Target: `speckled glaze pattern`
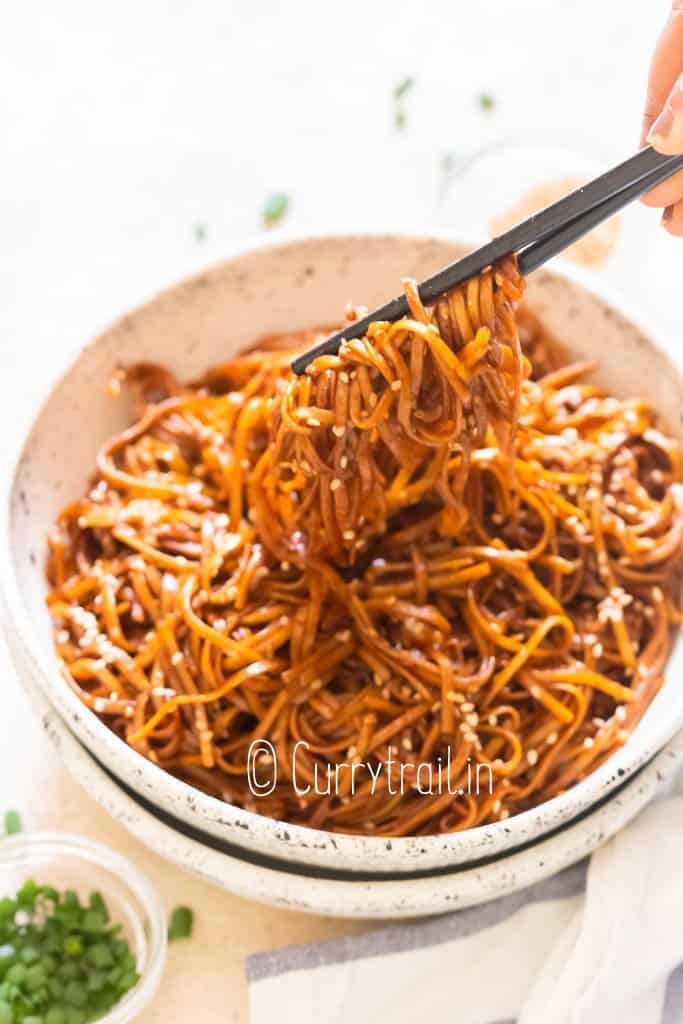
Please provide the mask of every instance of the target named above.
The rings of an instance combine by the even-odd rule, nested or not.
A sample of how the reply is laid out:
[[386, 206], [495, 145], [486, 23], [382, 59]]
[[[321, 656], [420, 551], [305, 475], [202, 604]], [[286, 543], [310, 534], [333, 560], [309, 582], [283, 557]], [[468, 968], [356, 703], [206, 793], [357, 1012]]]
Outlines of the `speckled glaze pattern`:
[[[179, 375], [194, 376], [203, 368], [226, 357], [260, 334], [333, 322], [350, 296], [371, 306], [395, 293], [404, 273], [422, 278], [462, 252], [464, 247], [445, 238], [384, 235], [353, 235], [279, 240], [244, 250], [225, 262], [179, 284], [123, 317], [86, 347], [49, 392], [16, 459], [14, 476], [7, 484], [0, 514], [0, 582], [8, 611], [12, 644], [29, 676], [78, 738], [114, 775], [155, 806], [179, 820], [249, 852], [304, 866], [374, 875], [446, 870], [510, 851], [558, 828], [609, 795], [663, 746], [683, 723], [683, 688], [677, 685], [683, 656], [679, 642], [674, 648], [665, 685], [628, 743], [603, 766], [565, 794], [506, 821], [447, 836], [389, 839], [336, 835], [279, 822], [228, 805], [176, 780], [127, 747], [84, 707], [63, 683], [53, 654], [50, 625], [44, 604], [44, 536], [58, 509], [83, 490], [100, 444], [129, 421], [127, 402], [109, 400], [103, 388], [115, 365], [144, 359], [168, 363]], [[603, 366], [595, 376], [618, 395], [643, 394], [653, 402], [678, 436], [682, 436], [683, 383], [679, 370], [633, 316], [575, 271], [544, 269], [529, 280], [528, 300], [550, 330], [577, 358], [596, 358]]]
[[[683, 729], [678, 733], [650, 763], [599, 808], [551, 836], [538, 838], [534, 844], [519, 853], [503, 854], [486, 865], [460, 867], [434, 877], [385, 880], [380, 876], [373, 879], [353, 880], [346, 876], [323, 878], [317, 876], [253, 864], [238, 856], [219, 852], [165, 824], [142, 807], [106, 773], [78, 741], [35, 683], [25, 681], [31, 678], [22, 673], [25, 688], [46, 733], [72, 775], [110, 815], [155, 852], [181, 868], [242, 897], [283, 909], [346, 918], [396, 919], [439, 914], [476, 905], [516, 892], [582, 860], [629, 822], [683, 764]], [[23, 660], [14, 650], [18, 669]]]

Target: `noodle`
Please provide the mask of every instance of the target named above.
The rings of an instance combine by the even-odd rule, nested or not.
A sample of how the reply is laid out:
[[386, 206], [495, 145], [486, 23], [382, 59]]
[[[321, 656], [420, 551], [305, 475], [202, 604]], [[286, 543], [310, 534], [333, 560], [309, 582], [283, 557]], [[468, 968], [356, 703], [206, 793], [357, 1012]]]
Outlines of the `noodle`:
[[[374, 323], [365, 338], [345, 343], [337, 356], [321, 357], [298, 379], [288, 369], [293, 354], [318, 340], [315, 331], [269, 338], [186, 386], [161, 367], [143, 363], [122, 374], [139, 406], [134, 424], [102, 448], [88, 493], [62, 511], [49, 537], [49, 604], [64, 678], [80, 699], [140, 754], [212, 795], [281, 820], [334, 831], [395, 836], [456, 831], [507, 817], [557, 795], [587, 775], [624, 743], [661, 685], [677, 610], [683, 530], [680, 452], [643, 399], [620, 401], [583, 379], [589, 366], [568, 364], [529, 311], [513, 312], [523, 286], [514, 261], [507, 259], [425, 310], [411, 281], [404, 282], [411, 315], [395, 323]], [[256, 763], [265, 778], [277, 759], [277, 782], [268, 794], [255, 796], [250, 781], [250, 746], [256, 740], [269, 742]], [[472, 792], [471, 771], [490, 767], [494, 785]]]

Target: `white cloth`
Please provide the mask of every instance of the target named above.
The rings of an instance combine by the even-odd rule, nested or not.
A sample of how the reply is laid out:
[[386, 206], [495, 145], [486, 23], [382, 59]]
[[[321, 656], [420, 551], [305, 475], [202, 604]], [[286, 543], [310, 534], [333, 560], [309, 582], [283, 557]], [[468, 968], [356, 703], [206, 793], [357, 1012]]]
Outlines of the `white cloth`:
[[524, 891], [484, 905], [421, 923], [388, 927], [366, 935], [255, 955], [247, 961], [250, 1024], [384, 1024], [408, 1024], [428, 1020], [457, 1024], [681, 1024], [683, 1016], [683, 796], [658, 801], [585, 862]]

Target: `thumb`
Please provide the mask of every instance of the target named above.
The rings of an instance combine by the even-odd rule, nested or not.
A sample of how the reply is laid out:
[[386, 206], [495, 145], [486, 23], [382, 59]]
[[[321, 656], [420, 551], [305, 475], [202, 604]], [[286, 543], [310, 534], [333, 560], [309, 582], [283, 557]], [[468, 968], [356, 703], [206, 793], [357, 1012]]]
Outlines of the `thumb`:
[[659, 152], [666, 155], [683, 154], [683, 72], [678, 78], [671, 91], [661, 112], [654, 122], [650, 130], [646, 141], [650, 144]]

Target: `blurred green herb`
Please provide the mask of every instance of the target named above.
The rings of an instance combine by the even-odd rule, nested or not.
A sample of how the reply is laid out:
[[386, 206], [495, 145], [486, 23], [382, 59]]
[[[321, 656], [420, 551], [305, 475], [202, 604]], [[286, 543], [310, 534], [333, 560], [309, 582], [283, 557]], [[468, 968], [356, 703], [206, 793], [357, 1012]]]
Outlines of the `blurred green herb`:
[[264, 206], [262, 213], [263, 224], [267, 227], [271, 227], [278, 223], [286, 214], [289, 204], [289, 199], [286, 193], [276, 192], [269, 197]]
[[479, 97], [479, 105], [482, 111], [488, 112], [494, 109], [495, 105], [495, 100], [493, 96], [488, 93], [481, 93]]
[[415, 79], [411, 77], [406, 77], [395, 86], [393, 93], [395, 99], [399, 100], [414, 87]]
[[393, 97], [395, 106], [394, 113], [394, 124], [397, 130], [402, 130], [405, 126], [407, 118], [403, 101], [405, 97], [413, 88], [415, 84], [415, 79], [411, 77], [406, 77], [399, 82], [393, 89]]
[[194, 237], [197, 242], [202, 242], [206, 240], [207, 236], [207, 228], [206, 223], [200, 222], [195, 225], [194, 230]]
[[21, 832], [22, 826], [19, 812], [15, 810], [9, 810], [5, 813], [4, 824], [5, 835], [13, 835]]
[[28, 878], [14, 897], [5, 897], [0, 900], [0, 1024], [84, 1024], [104, 1017], [139, 980], [136, 959], [122, 933], [121, 925], [110, 925], [107, 907], [100, 893], [93, 893], [88, 902], [82, 902], [74, 890], [59, 892], [51, 886], [41, 885]]
[[192, 910], [186, 906], [178, 906], [173, 910], [168, 930], [168, 941], [174, 941], [178, 939], [189, 938], [193, 932], [194, 915]]

